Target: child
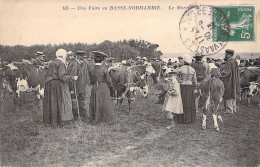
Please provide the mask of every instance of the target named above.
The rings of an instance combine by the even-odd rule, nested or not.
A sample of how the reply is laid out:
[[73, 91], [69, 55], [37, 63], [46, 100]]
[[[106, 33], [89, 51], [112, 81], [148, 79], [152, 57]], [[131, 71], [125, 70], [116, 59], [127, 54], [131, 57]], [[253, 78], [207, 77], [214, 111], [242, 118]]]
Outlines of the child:
[[181, 94], [180, 90], [180, 86], [177, 79], [178, 73], [177, 71], [171, 71], [167, 74], [169, 74], [169, 77], [166, 84], [164, 86], [167, 91], [166, 97], [163, 106], [163, 111], [167, 111], [168, 113], [167, 118], [171, 120], [171, 125], [167, 126], [166, 128], [167, 130], [171, 129], [175, 126], [174, 115], [177, 114], [183, 114], [183, 108]]

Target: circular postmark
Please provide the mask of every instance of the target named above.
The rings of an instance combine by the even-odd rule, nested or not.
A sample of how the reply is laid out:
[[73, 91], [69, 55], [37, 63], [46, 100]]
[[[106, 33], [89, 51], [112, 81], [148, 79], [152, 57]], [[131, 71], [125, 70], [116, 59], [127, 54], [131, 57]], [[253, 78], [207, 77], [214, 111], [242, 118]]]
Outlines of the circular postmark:
[[200, 53], [204, 55], [212, 55], [217, 53], [224, 48], [228, 41], [230, 36], [230, 30], [229, 21], [225, 13], [218, 8], [211, 6], [200, 5], [200, 6], [194, 5], [196, 6], [191, 6], [184, 12], [179, 23], [180, 38], [187, 49], [194, 53]]

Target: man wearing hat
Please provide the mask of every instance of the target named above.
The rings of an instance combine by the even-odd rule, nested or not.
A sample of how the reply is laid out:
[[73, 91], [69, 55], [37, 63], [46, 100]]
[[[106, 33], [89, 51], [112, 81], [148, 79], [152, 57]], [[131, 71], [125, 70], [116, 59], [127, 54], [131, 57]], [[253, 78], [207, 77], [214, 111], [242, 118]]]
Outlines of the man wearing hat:
[[146, 64], [147, 58], [146, 57], [142, 57], [140, 61], [141, 62], [141, 66], [142, 65]]
[[[195, 57], [194, 55], [195, 60], [192, 64], [191, 62], [191, 67], [195, 69], [197, 80], [198, 84], [202, 84], [200, 83], [204, 82], [210, 78], [210, 71], [209, 66], [207, 62], [202, 62], [202, 58], [205, 56], [199, 53], [195, 53]], [[197, 110], [198, 112], [199, 100], [200, 97], [197, 91], [195, 101], [196, 108], [196, 112]]]
[[142, 65], [141, 57], [137, 56], [139, 57], [136, 57], [136, 61], [135, 64], [138, 65]]
[[224, 84], [224, 101], [226, 112], [227, 113], [232, 113], [236, 112], [236, 99], [239, 98], [240, 98], [240, 76], [239, 72], [238, 65], [237, 61], [233, 58], [234, 52], [234, 50], [227, 49], [226, 51], [225, 49], [225, 60], [226, 62], [220, 70], [221, 72], [220, 77]]
[[168, 59], [167, 66], [169, 68], [171, 68], [173, 64], [172, 60], [170, 59]]
[[184, 65], [183, 56], [179, 56], [178, 59], [179, 63], [178, 64], [178, 68]]
[[156, 61], [156, 58], [152, 58], [151, 60], [151, 64], [155, 71], [155, 73], [151, 74], [151, 76], [153, 80], [154, 84], [157, 84], [157, 80], [158, 82], [157, 78], [159, 75], [160, 71], [160, 67], [161, 67], [160, 63]]
[[207, 62], [202, 62], [202, 58], [205, 56], [199, 53], [195, 53], [195, 54], [194, 58], [195, 60], [192, 64], [191, 62], [191, 67], [193, 67], [194, 68], [196, 73], [197, 81], [199, 83], [203, 82], [204, 79], [205, 81], [205, 79], [210, 77], [210, 71], [209, 66]]
[[[70, 50], [69, 52], [67, 52], [68, 63], [67, 70], [67, 74], [70, 75], [74, 76], [78, 76], [78, 80], [73, 82], [72, 80], [69, 84], [69, 88], [71, 92], [72, 96], [72, 99], [76, 100], [76, 96], [77, 96], [78, 103], [80, 115], [83, 119], [84, 119], [88, 118], [86, 117], [87, 107], [85, 103], [85, 97], [86, 91], [85, 93], [86, 80], [82, 70], [81, 63], [79, 59], [85, 52], [84, 53], [80, 52], [77, 51], [75, 56]], [[73, 111], [74, 116], [77, 116], [77, 109], [74, 108]], [[74, 92], [76, 89], [76, 94]]]
[[44, 58], [45, 54], [44, 56], [43, 52], [41, 52], [37, 51], [36, 55], [35, 53], [36, 57], [33, 61], [32, 64], [35, 65], [39, 66], [43, 66], [44, 65], [43, 61], [44, 63]]
[[132, 58], [127, 58], [126, 65], [127, 66], [132, 66], [134, 64]]
[[106, 65], [105, 63], [107, 70], [108, 68], [113, 66], [114, 58], [107, 58], [106, 61]]

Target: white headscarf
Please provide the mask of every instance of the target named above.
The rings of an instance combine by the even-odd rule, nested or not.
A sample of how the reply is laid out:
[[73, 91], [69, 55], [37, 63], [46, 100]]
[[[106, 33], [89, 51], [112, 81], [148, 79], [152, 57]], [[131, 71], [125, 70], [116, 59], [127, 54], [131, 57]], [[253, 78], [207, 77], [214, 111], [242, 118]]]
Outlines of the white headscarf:
[[57, 59], [61, 60], [64, 64], [66, 64], [66, 60], [67, 54], [66, 50], [62, 49], [58, 49], [56, 52], [56, 55]]
[[192, 58], [190, 54], [184, 54], [183, 57], [183, 61], [190, 64], [191, 62], [192, 64]]

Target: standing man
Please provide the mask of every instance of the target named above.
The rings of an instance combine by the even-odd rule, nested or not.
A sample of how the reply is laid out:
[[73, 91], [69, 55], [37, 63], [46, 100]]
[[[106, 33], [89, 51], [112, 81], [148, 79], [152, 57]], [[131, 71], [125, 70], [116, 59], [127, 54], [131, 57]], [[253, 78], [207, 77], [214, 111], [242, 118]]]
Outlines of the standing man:
[[44, 58], [45, 54], [44, 56], [43, 52], [41, 52], [37, 51], [36, 55], [35, 53], [36, 57], [33, 61], [32, 63], [33, 65], [42, 66], [44, 65]]
[[167, 67], [170, 68], [172, 67], [173, 63], [171, 60], [172, 59], [168, 59]]
[[[191, 65], [191, 67], [195, 69], [197, 80], [198, 85], [199, 85], [204, 82], [210, 78], [210, 71], [209, 66], [207, 62], [202, 62], [202, 59], [204, 55], [203, 55], [199, 53], [195, 53], [194, 59], [195, 57], [195, 63], [194, 61]], [[200, 97], [199, 92], [196, 92], [195, 97], [195, 103], [196, 111], [198, 111], [199, 105], [199, 101]]]
[[151, 60], [151, 64], [155, 71], [155, 73], [151, 74], [153, 81], [154, 84], [157, 84], [158, 81], [157, 78], [159, 76], [160, 70], [160, 63], [156, 61], [156, 58], [152, 58]]
[[237, 97], [240, 97], [240, 76], [238, 66], [238, 64], [236, 60], [232, 58], [234, 54], [234, 51], [229, 49], [227, 49], [225, 55], [225, 60], [226, 62], [221, 69], [221, 73], [220, 75], [222, 82], [223, 80], [225, 90], [224, 91], [224, 98], [226, 113], [232, 113], [236, 112], [236, 101]]
[[178, 59], [179, 63], [178, 64], [178, 68], [184, 65], [184, 61], [182, 56], [179, 56]]
[[[85, 102], [85, 93], [86, 95], [85, 88], [85, 76], [83, 75], [83, 71], [81, 65], [81, 63], [79, 59], [82, 59], [84, 54], [86, 52], [82, 51], [76, 51], [76, 55], [75, 55], [70, 51], [66, 54], [68, 54], [68, 60], [69, 58], [67, 69], [67, 74], [69, 75], [78, 76], [78, 81], [77, 79], [76, 84], [74, 82], [70, 82], [69, 85], [70, 90], [74, 99], [77, 97], [74, 97], [77, 96], [79, 108], [80, 116], [84, 119], [86, 119], [86, 110], [87, 110]], [[78, 115], [76, 114], [78, 113], [74, 111], [74, 116]], [[76, 88], [76, 95], [74, 93], [74, 91]], [[74, 85], [76, 85], [76, 87], [75, 89]], [[80, 58], [81, 56], [82, 58]]]
[[135, 65], [142, 65], [141, 58], [142, 57], [137, 56], [136, 58]]

